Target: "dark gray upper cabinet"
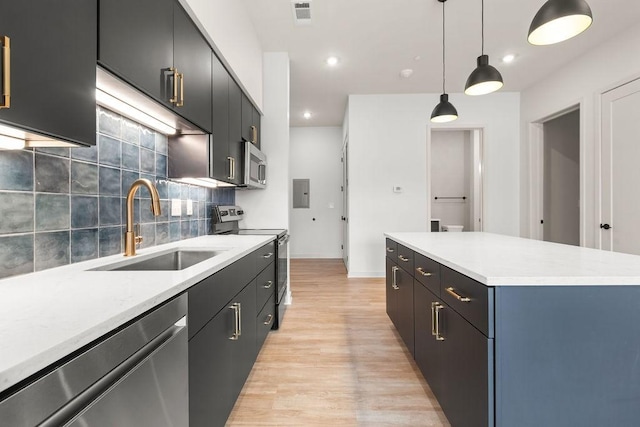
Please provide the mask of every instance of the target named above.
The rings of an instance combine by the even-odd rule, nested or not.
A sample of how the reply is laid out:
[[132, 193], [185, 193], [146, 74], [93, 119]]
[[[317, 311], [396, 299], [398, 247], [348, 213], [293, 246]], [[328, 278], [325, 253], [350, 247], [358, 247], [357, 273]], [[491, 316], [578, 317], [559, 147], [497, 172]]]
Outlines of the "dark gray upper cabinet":
[[230, 77], [220, 60], [212, 53], [213, 71], [213, 96], [212, 100], [213, 106], [213, 146], [211, 151], [212, 157], [211, 161], [212, 177], [218, 180], [226, 181], [230, 180], [232, 166], [229, 157], [229, 85]]
[[99, 0], [99, 40], [98, 61], [101, 65], [140, 90], [168, 107], [173, 107], [169, 100], [172, 94], [170, 69], [173, 65], [173, 15], [174, 7], [173, 0]]
[[234, 80], [230, 78], [229, 93], [229, 156], [234, 159], [235, 165], [234, 178], [232, 182], [239, 185], [243, 183], [243, 179], [241, 171], [243, 170], [243, 158], [242, 139], [240, 134], [242, 123], [241, 109], [243, 93], [240, 88]]
[[172, 0], [137, 0], [133, 2], [126, 0], [100, 0], [99, 12], [99, 41], [98, 60], [99, 64], [119, 77], [185, 118], [207, 132], [211, 132], [211, 51], [207, 43], [181, 6]]
[[180, 101], [176, 108], [179, 113], [207, 132], [212, 132], [212, 77], [211, 49], [187, 14], [181, 6], [175, 3], [174, 8], [174, 66], [180, 74], [179, 95]]
[[97, 19], [97, 2], [81, 0], [39, 1], [34, 1], [11, 1], [3, 2], [0, 18], [0, 36], [8, 36], [10, 43], [10, 62], [2, 64], [2, 76], [10, 71], [10, 108], [0, 109], [0, 122], [60, 140], [85, 145], [95, 145], [95, 120], [96, 48], [97, 44], [95, 26]]
[[241, 136], [243, 140], [251, 142], [259, 148], [260, 148], [259, 132], [260, 132], [260, 115], [247, 96], [243, 94], [242, 99], [242, 127]]

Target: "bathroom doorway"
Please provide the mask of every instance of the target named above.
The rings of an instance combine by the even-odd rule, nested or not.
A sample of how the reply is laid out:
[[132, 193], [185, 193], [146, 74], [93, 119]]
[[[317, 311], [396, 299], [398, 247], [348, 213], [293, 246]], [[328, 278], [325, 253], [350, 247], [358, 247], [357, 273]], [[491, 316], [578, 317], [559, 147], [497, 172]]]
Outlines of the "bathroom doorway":
[[428, 228], [432, 231], [448, 232], [455, 231], [483, 231], [482, 174], [483, 130], [479, 128], [469, 129], [432, 129], [430, 135], [430, 143], [428, 149], [428, 169], [429, 209]]

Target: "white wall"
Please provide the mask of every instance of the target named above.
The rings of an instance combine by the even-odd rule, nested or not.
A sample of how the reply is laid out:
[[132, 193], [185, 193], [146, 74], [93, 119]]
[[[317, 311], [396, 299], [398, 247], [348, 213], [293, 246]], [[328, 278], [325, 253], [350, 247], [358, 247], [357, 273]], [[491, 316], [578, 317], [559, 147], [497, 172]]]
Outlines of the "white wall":
[[342, 258], [342, 194], [341, 190], [342, 180], [342, 127], [292, 127], [290, 131], [290, 179], [310, 179], [310, 209], [293, 209], [291, 197], [289, 202], [290, 212], [290, 253], [292, 258]]
[[264, 115], [261, 121], [261, 149], [267, 156], [267, 188], [260, 190], [236, 190], [236, 203], [246, 210], [245, 217], [240, 226], [244, 228], [282, 228], [289, 229], [289, 154], [290, 150], [289, 127], [289, 58], [287, 52], [264, 53]]
[[581, 212], [584, 229], [582, 240], [584, 246], [595, 247], [599, 228], [598, 207], [596, 203], [598, 181], [596, 164], [600, 141], [599, 132], [600, 115], [598, 110], [601, 93], [640, 75], [640, 58], [638, 47], [640, 43], [640, 24], [596, 47], [589, 52], [521, 93], [521, 225], [521, 235], [530, 236], [531, 215], [529, 211], [531, 204], [530, 174], [531, 142], [529, 135], [529, 123], [540, 122], [544, 119], [577, 104], [581, 105], [581, 185]]
[[248, 17], [245, 2], [237, 0], [180, 0], [187, 11], [207, 37], [209, 42], [213, 45], [215, 50], [229, 70], [239, 82], [259, 109], [263, 111], [263, 60], [261, 43], [251, 21]]
[[[350, 218], [349, 239], [349, 277], [384, 276], [384, 232], [403, 231], [427, 231], [427, 209], [429, 192], [426, 180], [427, 156], [426, 150], [431, 111], [439, 101], [439, 94], [416, 94], [412, 95], [350, 95], [349, 100], [349, 173], [350, 185], [349, 200]], [[460, 117], [457, 121], [438, 127], [457, 128], [484, 128], [484, 231], [518, 236], [519, 230], [519, 176], [520, 94], [504, 92], [479, 97], [451, 94], [450, 99], [459, 112]], [[403, 193], [394, 193], [391, 188], [395, 185], [403, 186]]]

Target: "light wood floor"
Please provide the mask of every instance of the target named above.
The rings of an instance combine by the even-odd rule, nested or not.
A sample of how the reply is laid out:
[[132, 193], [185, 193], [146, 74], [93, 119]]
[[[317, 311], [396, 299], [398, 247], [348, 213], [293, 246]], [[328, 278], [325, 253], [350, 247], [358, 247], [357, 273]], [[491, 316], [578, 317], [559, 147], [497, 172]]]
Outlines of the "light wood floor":
[[290, 280], [294, 303], [288, 308], [281, 329], [270, 333], [247, 382], [228, 421], [227, 426], [449, 426], [432, 393], [385, 312], [385, 290], [384, 279], [347, 279], [342, 260], [292, 260]]

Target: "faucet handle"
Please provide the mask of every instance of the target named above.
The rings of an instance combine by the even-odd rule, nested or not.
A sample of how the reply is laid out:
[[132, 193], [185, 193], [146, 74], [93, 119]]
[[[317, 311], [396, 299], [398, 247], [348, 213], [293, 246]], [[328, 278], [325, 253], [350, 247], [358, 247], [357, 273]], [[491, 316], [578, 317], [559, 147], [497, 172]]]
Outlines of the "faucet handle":
[[136, 223], [134, 227], [134, 240], [136, 245], [142, 243], [143, 239], [143, 238], [141, 235], [141, 228], [139, 223]]

